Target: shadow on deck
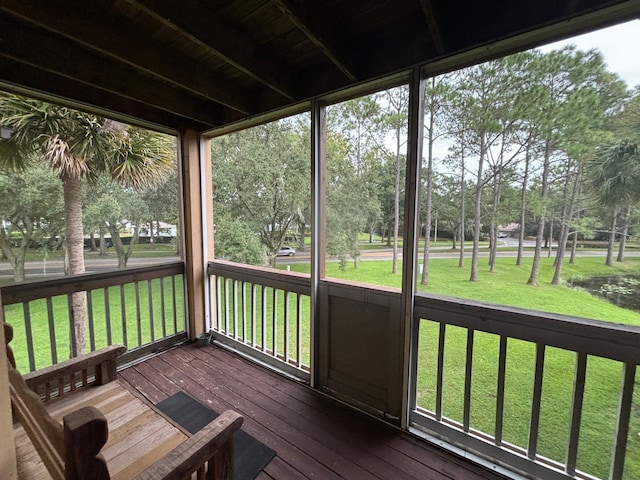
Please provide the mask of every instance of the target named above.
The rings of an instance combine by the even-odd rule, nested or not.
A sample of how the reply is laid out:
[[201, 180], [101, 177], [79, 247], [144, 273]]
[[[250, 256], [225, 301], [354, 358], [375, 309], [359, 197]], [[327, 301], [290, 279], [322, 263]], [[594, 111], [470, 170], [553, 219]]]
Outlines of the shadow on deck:
[[121, 371], [119, 377], [144, 395], [154, 404], [181, 390], [218, 412], [231, 408], [244, 416], [244, 430], [276, 451], [276, 456], [259, 475], [257, 479], [376, 479], [467, 480], [504, 478], [495, 473], [477, 466], [341, 405], [304, 386], [263, 368], [219, 347], [209, 346], [203, 348], [187, 345], [167, 352]]

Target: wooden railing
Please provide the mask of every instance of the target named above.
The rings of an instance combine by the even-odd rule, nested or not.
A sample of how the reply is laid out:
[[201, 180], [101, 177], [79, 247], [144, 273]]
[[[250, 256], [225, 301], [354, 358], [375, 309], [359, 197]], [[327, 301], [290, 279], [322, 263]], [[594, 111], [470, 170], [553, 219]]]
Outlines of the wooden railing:
[[307, 378], [309, 369], [310, 277], [303, 274], [243, 265], [222, 261], [209, 262], [208, 272], [212, 280], [211, 312], [213, 317], [211, 326], [216, 335], [217, 340], [227, 343], [240, 351], [303, 379]]
[[76, 346], [72, 312], [72, 295], [77, 292], [87, 292], [86, 328], [87, 350], [93, 351], [112, 344], [123, 344], [128, 351], [120, 357], [120, 362], [125, 363], [137, 357], [187, 339], [184, 311], [183, 262], [172, 262], [154, 266], [63, 277], [42, 281], [17, 283], [0, 288], [0, 294], [6, 322], [13, 326], [15, 336], [12, 344], [19, 370], [24, 372], [40, 369], [78, 355]]
[[[410, 418], [412, 427], [516, 470], [544, 479], [590, 478], [631, 479], [631, 472], [624, 473], [625, 457], [637, 456], [638, 450], [636, 434], [640, 423], [640, 405], [633, 405], [634, 389], [637, 398], [640, 388], [635, 386], [636, 370], [640, 360], [640, 328], [592, 320], [587, 320], [433, 296], [419, 295], [415, 301], [414, 313], [416, 338], [414, 390]], [[632, 441], [635, 446], [634, 454], [627, 453]]]

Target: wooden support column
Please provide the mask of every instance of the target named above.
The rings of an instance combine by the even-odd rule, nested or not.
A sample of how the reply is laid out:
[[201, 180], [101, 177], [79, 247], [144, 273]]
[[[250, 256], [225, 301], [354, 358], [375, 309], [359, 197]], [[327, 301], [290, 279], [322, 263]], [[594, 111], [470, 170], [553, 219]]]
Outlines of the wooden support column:
[[186, 266], [185, 273], [189, 339], [193, 340], [207, 328], [208, 296], [208, 280], [206, 272], [206, 264], [213, 254], [213, 222], [212, 213], [210, 140], [201, 138], [197, 132], [188, 129], [180, 137], [180, 153], [182, 164], [184, 251]]
[[13, 425], [9, 386], [8, 369], [8, 363], [6, 351], [6, 341], [4, 331], [4, 317], [2, 303], [0, 298], [0, 432], [10, 432], [12, 433], [3, 435], [2, 448], [0, 448], [0, 471], [6, 480], [17, 480], [16, 454], [13, 433]]
[[317, 385], [318, 373], [318, 362], [317, 356], [319, 349], [318, 341], [319, 301], [319, 294], [320, 280], [325, 277], [326, 218], [326, 106], [317, 100], [313, 100], [311, 107], [311, 194], [312, 201], [311, 208], [312, 212], [311, 225], [312, 232], [311, 251], [311, 326], [310, 330], [311, 338], [311, 350], [310, 357], [311, 373], [310, 384], [314, 389]]
[[420, 204], [419, 191], [423, 144], [425, 88], [425, 79], [421, 68], [415, 67], [411, 73], [410, 84], [407, 155], [407, 161], [405, 183], [404, 236], [403, 247], [402, 310], [404, 347], [403, 368], [404, 373], [401, 424], [402, 428], [406, 429], [408, 425], [409, 411], [415, 403], [416, 371], [417, 361], [417, 343], [416, 326], [414, 322], [413, 308], [416, 280], [416, 248], [419, 232], [417, 222]]

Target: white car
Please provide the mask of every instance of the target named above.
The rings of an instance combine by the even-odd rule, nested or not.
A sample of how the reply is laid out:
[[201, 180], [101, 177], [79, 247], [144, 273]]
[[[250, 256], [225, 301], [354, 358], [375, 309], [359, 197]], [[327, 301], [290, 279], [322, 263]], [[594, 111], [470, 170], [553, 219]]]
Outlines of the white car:
[[295, 256], [296, 252], [295, 248], [286, 246], [284, 246], [279, 249], [277, 256]]

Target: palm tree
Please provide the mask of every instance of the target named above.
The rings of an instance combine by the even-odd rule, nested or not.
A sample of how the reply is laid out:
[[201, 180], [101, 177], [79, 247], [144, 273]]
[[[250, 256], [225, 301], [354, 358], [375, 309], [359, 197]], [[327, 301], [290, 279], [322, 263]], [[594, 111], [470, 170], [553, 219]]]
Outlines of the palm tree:
[[[63, 186], [67, 274], [77, 274], [85, 272], [84, 257], [84, 239], [82, 217], [82, 181], [94, 181], [103, 172], [119, 182], [138, 189], [163, 179], [171, 158], [166, 151], [166, 142], [162, 142], [158, 135], [90, 114], [8, 93], [0, 93], [0, 124], [11, 131], [10, 138], [0, 139], [0, 166], [23, 169], [28, 158], [33, 154], [59, 176]], [[75, 337], [76, 341], [71, 350], [77, 354], [85, 350], [85, 327], [86, 293], [82, 292], [72, 296]]]

